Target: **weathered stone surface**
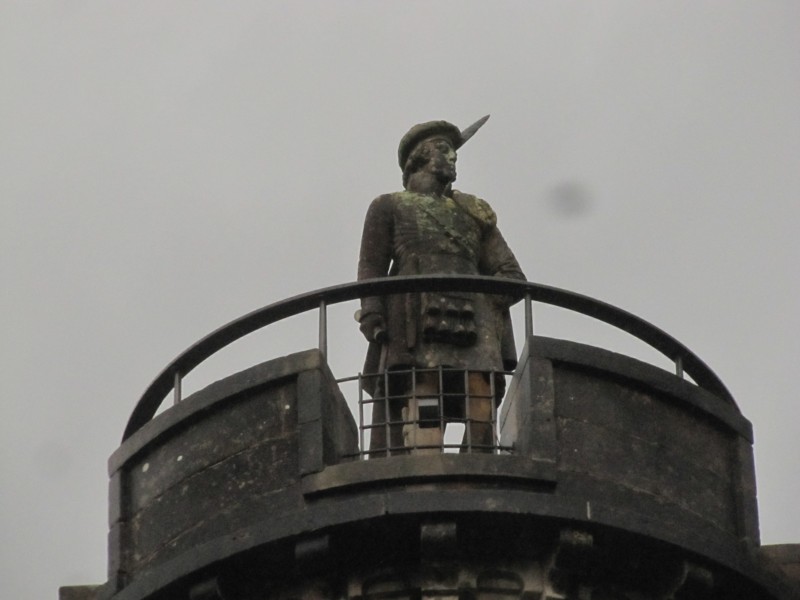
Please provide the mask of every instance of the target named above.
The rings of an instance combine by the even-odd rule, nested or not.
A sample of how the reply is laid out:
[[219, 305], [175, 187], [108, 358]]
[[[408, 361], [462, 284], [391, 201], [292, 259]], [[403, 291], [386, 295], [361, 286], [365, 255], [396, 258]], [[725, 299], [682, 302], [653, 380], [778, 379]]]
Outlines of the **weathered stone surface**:
[[107, 568], [109, 585], [114, 589], [119, 589], [127, 583], [128, 575], [126, 570], [129, 566], [131, 562], [130, 557], [133, 551], [133, 546], [131, 540], [129, 523], [123, 521], [115, 523], [111, 525], [107, 536], [108, 558]]
[[737, 526], [741, 541], [752, 548], [760, 545], [760, 531], [759, 527], [754, 455], [752, 444], [742, 437], [738, 437], [735, 442], [734, 457], [734, 465], [732, 469], [732, 485], [734, 493], [736, 512]]
[[774, 545], [768, 545], [760, 547], [760, 551], [767, 561], [779, 569], [779, 571], [797, 590], [800, 595], [800, 544], [778, 544]]
[[452, 483], [456, 485], [469, 481], [500, 488], [504, 485], [550, 490], [555, 486], [556, 472], [554, 465], [547, 461], [535, 461], [525, 457], [470, 454], [466, 455], [439, 454], [422, 457], [414, 456], [393, 457], [390, 461], [360, 461], [333, 466], [320, 473], [306, 477], [303, 482], [304, 494], [311, 496], [342, 491], [380, 482], [388, 485], [434, 483], [441, 484]]
[[580, 473], [591, 478], [629, 488], [632, 492], [651, 496], [658, 501], [672, 503], [707, 520], [724, 531], [735, 533], [734, 509], [730, 481], [720, 477], [700, 465], [686, 459], [679, 449], [604, 428], [591, 423], [563, 419], [559, 421], [562, 446], [560, 469]]
[[553, 584], [554, 588], [570, 597], [581, 597], [593, 582], [595, 557], [594, 546], [594, 538], [590, 532], [564, 528], [560, 532], [550, 560], [548, 561], [547, 578]]
[[121, 587], [140, 572], [153, 569], [216, 539], [230, 538], [246, 544], [250, 527], [258, 523], [277, 523], [281, 514], [298, 513], [303, 503], [299, 481], [304, 471], [315, 472], [357, 453], [357, 430], [344, 401], [318, 351], [296, 354], [249, 369], [212, 385], [183, 401], [138, 431], [112, 456], [111, 509], [109, 580]]
[[[295, 434], [295, 390], [293, 384], [272, 387], [258, 393], [252, 393], [244, 399], [230, 398], [230, 406], [220, 407], [198, 419], [189, 427], [175, 432], [170, 438], [130, 464], [128, 482], [131, 501], [130, 512], [134, 514], [154, 501], [157, 496], [208, 468], [267, 440], [276, 441], [275, 460], [280, 461], [279, 440], [286, 440]], [[274, 478], [273, 485], [280, 485], [280, 478]], [[285, 472], [291, 472], [291, 465], [285, 465]]]
[[646, 524], [648, 512], [660, 514], [665, 533], [679, 526], [682, 520], [707, 524], [702, 529], [712, 536], [715, 528], [722, 534], [745, 540], [757, 540], [757, 519], [748, 423], [731, 406], [675, 376], [633, 359], [589, 346], [545, 338], [529, 338], [501, 415], [502, 441], [512, 440], [515, 452], [530, 456], [552, 455], [559, 472], [556, 494], [575, 494], [586, 499], [588, 519], [593, 505], [602, 511], [614, 506], [612, 513], [632, 527], [635, 520]]
[[153, 418], [129, 437], [112, 455], [109, 460], [109, 475], [127, 465], [144, 451], [163, 442], [162, 438], [174, 436], [176, 428], [186, 427], [190, 426], [207, 411], [213, 411], [218, 403], [225, 403], [247, 392], [285, 379], [292, 380], [303, 370], [324, 369], [328, 372], [321, 354], [318, 350], [307, 350], [271, 360], [252, 367], [213, 383], [166, 410]]
[[94, 585], [88, 586], [67, 586], [59, 588], [59, 600], [95, 600], [100, 586]]
[[[149, 441], [147, 427], [135, 434], [136, 449], [121, 452], [110, 491], [119, 508], [112, 514], [110, 574], [102, 597], [78, 600], [170, 600], [174, 598], [286, 599], [334, 597], [364, 600], [372, 594], [422, 598], [489, 598], [627, 600], [797, 600], [798, 596], [752, 560], [746, 545], [756, 523], [748, 424], [732, 410], [714, 406], [714, 398], [694, 395], [692, 386], [624, 357], [607, 357], [583, 347], [574, 361], [568, 348], [544, 342], [510, 389], [516, 395], [503, 414], [503, 428], [516, 442], [513, 455], [469, 455], [401, 456], [369, 461], [347, 461], [358, 439], [352, 420], [327, 368], [314, 358], [294, 372], [241, 385], [234, 377], [215, 389], [213, 401], [201, 393], [194, 412], [181, 406], [182, 420], [168, 414]], [[174, 460], [197, 445], [213, 457], [207, 460]], [[229, 420], [225, 411], [242, 411]]]
[[552, 363], [548, 360], [537, 357], [532, 354], [536, 338], [530, 337], [526, 342], [519, 363], [500, 412], [500, 426], [501, 444], [505, 446], [513, 446], [514, 453], [535, 459], [556, 462], [558, 449], [555, 415], [555, 396]]
[[154, 559], [164, 560], [168, 556], [187, 549], [199, 541], [237, 530], [249, 523], [298, 506], [298, 495], [285, 492], [297, 481], [297, 467], [293, 439], [266, 442], [241, 452], [212, 466], [161, 495], [132, 518], [130, 524], [133, 544], [136, 549], [133, 566], [137, 568]]

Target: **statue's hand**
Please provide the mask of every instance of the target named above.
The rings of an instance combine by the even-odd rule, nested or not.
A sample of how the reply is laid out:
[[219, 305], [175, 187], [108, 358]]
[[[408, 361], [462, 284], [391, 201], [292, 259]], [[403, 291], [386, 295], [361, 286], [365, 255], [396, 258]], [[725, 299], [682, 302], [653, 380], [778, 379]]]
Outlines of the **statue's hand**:
[[388, 341], [388, 335], [384, 318], [380, 313], [372, 313], [367, 315], [360, 320], [360, 330], [367, 340], [371, 342], [384, 343]]
[[502, 311], [509, 309], [509, 307], [516, 303], [519, 299], [511, 296], [495, 294], [490, 295], [490, 300], [495, 307]]

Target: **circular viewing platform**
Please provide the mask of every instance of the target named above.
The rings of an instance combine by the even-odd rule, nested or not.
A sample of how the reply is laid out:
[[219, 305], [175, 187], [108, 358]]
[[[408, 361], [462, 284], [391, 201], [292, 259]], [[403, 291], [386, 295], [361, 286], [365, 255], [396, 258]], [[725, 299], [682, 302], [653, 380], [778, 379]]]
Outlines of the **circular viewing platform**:
[[[210, 334], [176, 359], [155, 379], [133, 411], [120, 447], [110, 458], [109, 582], [74, 598], [128, 600], [192, 599], [391, 598], [660, 599], [699, 598], [798, 599], [797, 589], [760, 548], [752, 448], [752, 429], [717, 376], [685, 346], [640, 318], [594, 299], [537, 284], [478, 277], [386, 278], [320, 290], [257, 310]], [[327, 305], [366, 296], [413, 293], [424, 290], [496, 293], [523, 299], [526, 310], [524, 345], [514, 372], [490, 374], [488, 380], [508, 380], [502, 403], [491, 414], [491, 439], [477, 443], [469, 433], [474, 417], [467, 408], [456, 418], [444, 417], [448, 402], [471, 403], [468, 385], [452, 398], [441, 392], [405, 414], [402, 422], [369, 418], [377, 403], [409, 402], [405, 396], [363, 394], [364, 378], [350, 374], [338, 380], [326, 363]], [[229, 376], [185, 398], [180, 398], [180, 379], [214, 353], [239, 338], [276, 321], [314, 308], [320, 315], [320, 346], [264, 362]], [[598, 347], [533, 334], [531, 303], [554, 304], [607, 322], [650, 344], [676, 363], [675, 373]], [[465, 439], [457, 445], [426, 435], [447, 421], [464, 423]], [[406, 443], [369, 447], [370, 431], [403, 427]], [[358, 415], [351, 412], [342, 390], [342, 380], [359, 381]], [[157, 409], [171, 390], [179, 401], [156, 416]]]

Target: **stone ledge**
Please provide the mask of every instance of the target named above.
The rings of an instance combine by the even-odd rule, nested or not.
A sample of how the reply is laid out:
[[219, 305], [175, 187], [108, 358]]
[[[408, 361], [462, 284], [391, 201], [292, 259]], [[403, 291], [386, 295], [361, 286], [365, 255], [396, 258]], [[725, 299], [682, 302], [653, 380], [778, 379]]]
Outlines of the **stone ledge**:
[[537, 487], [554, 488], [556, 483], [556, 465], [552, 462], [514, 456], [441, 454], [441, 455], [389, 457], [329, 466], [323, 471], [303, 478], [303, 495], [312, 496], [342, 492], [358, 487], [369, 487], [382, 488], [388, 485], [406, 485], [412, 483], [445, 483], [449, 481], [495, 482], [507, 484], [512, 481]]

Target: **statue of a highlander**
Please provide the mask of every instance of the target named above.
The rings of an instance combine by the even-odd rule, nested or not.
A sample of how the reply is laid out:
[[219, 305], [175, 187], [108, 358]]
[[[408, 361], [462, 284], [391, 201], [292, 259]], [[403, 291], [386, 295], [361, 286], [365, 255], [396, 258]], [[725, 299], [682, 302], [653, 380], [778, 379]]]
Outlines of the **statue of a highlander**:
[[[366, 377], [366, 389], [377, 400], [389, 393], [390, 401], [373, 403], [373, 426], [390, 421], [388, 448], [428, 446], [433, 452], [441, 440], [440, 421], [420, 422], [420, 408], [426, 401], [444, 409], [443, 419], [468, 419], [465, 436], [473, 451], [490, 450], [494, 440], [491, 421], [493, 404], [501, 399], [505, 383], [502, 374], [490, 383], [491, 372], [514, 369], [517, 360], [508, 308], [514, 300], [506, 296], [469, 293], [422, 293], [363, 298], [359, 317], [360, 329], [370, 343], [364, 375], [388, 373], [388, 377]], [[365, 219], [358, 268], [358, 280], [397, 275], [440, 274], [486, 275], [526, 280], [518, 263], [496, 225], [496, 214], [485, 200], [451, 189], [456, 176], [456, 151], [484, 124], [488, 115], [463, 132], [447, 121], [435, 121], [414, 125], [401, 140], [398, 152], [405, 191], [381, 195], [371, 203]], [[387, 449], [386, 427], [372, 428], [370, 452]]]

